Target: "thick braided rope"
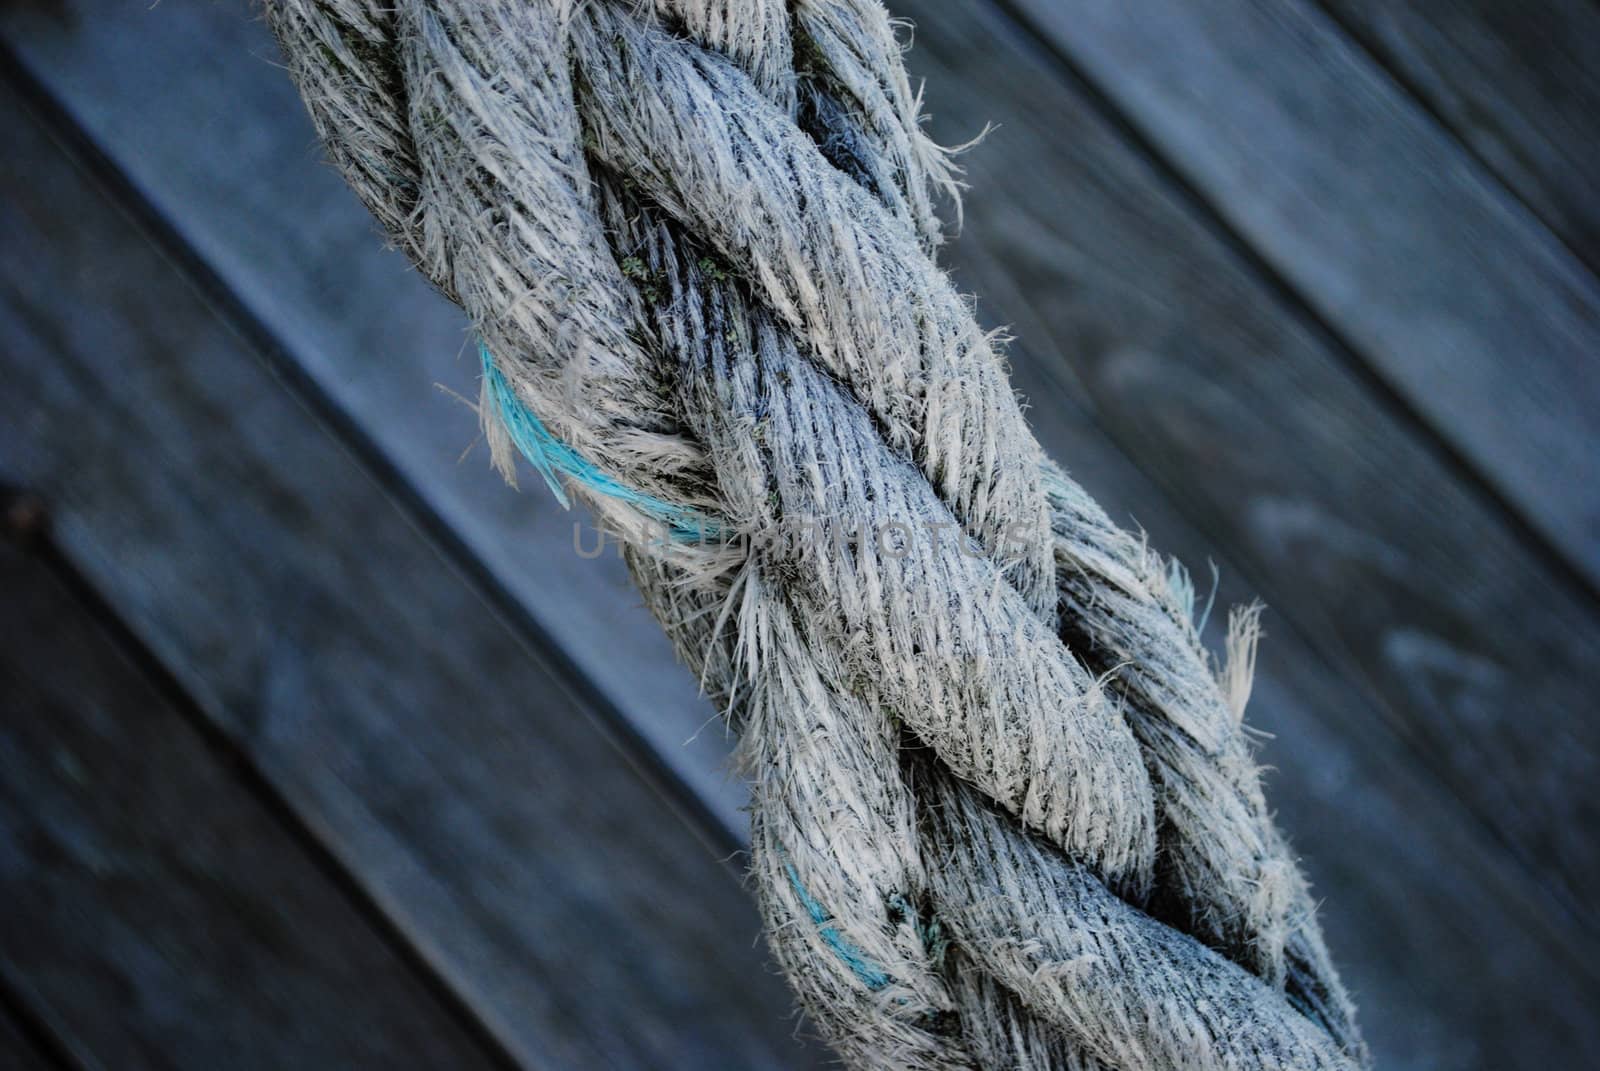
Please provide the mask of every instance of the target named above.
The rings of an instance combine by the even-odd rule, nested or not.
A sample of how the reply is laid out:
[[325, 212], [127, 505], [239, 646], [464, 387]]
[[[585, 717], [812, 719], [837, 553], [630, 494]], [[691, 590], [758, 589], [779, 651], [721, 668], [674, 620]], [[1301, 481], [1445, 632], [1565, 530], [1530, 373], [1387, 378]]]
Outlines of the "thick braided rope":
[[[397, 242], [474, 319], [510, 397], [485, 418], [496, 460], [507, 468], [519, 424], [536, 418], [626, 493], [586, 496], [606, 523], [636, 531], [655, 500], [742, 538], [706, 546], [632, 546], [630, 559], [650, 607], [738, 722], [753, 784], [753, 870], [776, 956], [828, 1038], [857, 1066], [1344, 1067], [1365, 1060], [1350, 1008], [1324, 950], [1304, 881], [1269, 820], [1240, 723], [1253, 647], [1252, 616], [1234, 618], [1230, 666], [1214, 673], [1193, 628], [1186, 584], [1040, 455], [990, 344], [931, 257], [940, 230], [932, 205], [951, 173], [921, 132], [891, 26], [870, 0], [613, 3], [279, 0], [267, 12], [332, 157]], [[795, 526], [844, 521], [864, 538], [793, 540]]]

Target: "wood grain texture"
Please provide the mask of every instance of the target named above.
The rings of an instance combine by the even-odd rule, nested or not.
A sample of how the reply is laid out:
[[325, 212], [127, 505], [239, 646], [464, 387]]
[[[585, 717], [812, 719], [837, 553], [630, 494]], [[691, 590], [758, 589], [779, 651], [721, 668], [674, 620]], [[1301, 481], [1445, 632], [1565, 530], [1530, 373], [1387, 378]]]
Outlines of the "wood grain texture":
[[245, 754], [441, 977], [470, 1004], [505, 1048], [527, 1067], [805, 1066], [813, 1059], [791, 1038], [790, 997], [756, 943], [758, 920], [733, 871], [614, 741], [579, 688], [499, 619], [480, 591], [246, 347], [146, 240], [73, 169], [7, 92], [3, 108], [7, 153], [0, 167], [0, 229], [5, 247], [27, 254], [0, 258], [0, 427], [5, 429], [0, 479], [36, 490], [52, 506], [59, 545], [216, 725]]
[[1600, 165], [1600, 8], [1589, 0], [1408, 0], [1400, 4], [1376, 0], [1318, 0], [1346, 29], [1419, 99], [1594, 270], [1600, 268], [1600, 200], [1595, 197], [1595, 178]]
[[[236, 1068], [433, 1066], [471, 1068], [502, 1066], [430, 993], [360, 911], [248, 791], [225, 757], [205, 742], [39, 559], [0, 544], [0, 764], [0, 959], [28, 1003], [96, 1067]], [[0, 1039], [1, 1063], [13, 1067], [16, 1050]]]
[[[1225, 572], [1219, 605], [1264, 589], [1275, 602], [1251, 721], [1274, 734], [1262, 757], [1278, 771], [1269, 790], [1326, 900], [1326, 921], [1383, 1067], [1542, 1066], [1574, 1062], [1597, 1044], [1595, 948], [1440, 786], [1433, 768], [1476, 753], [1447, 729], [1477, 711], [1471, 731], [1524, 703], [1503, 679], [1459, 683], [1438, 669], [1420, 699], [1405, 666], [1380, 663], [1390, 614], [1420, 599], [1425, 610], [1398, 620], [1443, 630], [1438, 648], [1526, 665], [1545, 630], [1511, 644], [1477, 612], [1503, 604], [1513, 631], [1531, 627], [1526, 599], [1552, 595], [1556, 623], [1592, 624], [1482, 504], [1289, 313], [1005, 26], [932, 2], [896, 7], [922, 22], [912, 68], [927, 77], [946, 141], [995, 118], [1005, 125], [967, 159], [974, 177], [966, 236], [954, 251], [964, 285], [979, 291], [984, 318], [1017, 324], [1016, 374], [1045, 443], [1121, 518], [1136, 517], [1158, 545], [1200, 567], [1213, 556]], [[0, 23], [113, 156], [248, 305], [289, 343], [283, 358], [351, 415], [518, 598], [573, 627], [562, 639], [637, 724], [653, 721], [655, 632], [631, 592], [602, 573], [541, 571], [535, 548], [566, 547], [570, 530], [549, 524], [538, 495], [512, 495], [455, 460], [472, 424], [425, 388], [434, 379], [473, 391], [470, 364], [453, 364], [461, 323], [391, 256], [380, 255], [367, 217], [317, 158], [308, 128], [280, 70], [236, 56], [271, 53], [261, 31], [228, 6], [103, 11], [76, 29], [8, 13]], [[1510, 550], [1511, 564], [1454, 561], [1485, 594], [1440, 581], [1463, 543], [1434, 546], [1432, 509], [1464, 509], [1470, 536]], [[1577, 648], [1557, 648], [1541, 719], [1556, 719], [1552, 700], [1579, 700]], [[1146, 415], [1116, 417], [1144, 378], [1179, 375]], [[1265, 383], [1246, 376], [1235, 402], [1228, 377], [1275, 364], [1280, 348], [1289, 356]], [[697, 786], [714, 777], [697, 752], [676, 759]], [[1139, 361], [1079, 364], [1079, 355], [1118, 355], [1124, 342]], [[1324, 428], [1319, 390], [1350, 413]], [[1412, 558], [1429, 563], [1424, 577], [1394, 589]], [[1511, 795], [1520, 776], [1499, 769], [1495, 791]], [[1324, 535], [1316, 519], [1349, 513], [1352, 519]], [[1323, 485], [1356, 458], [1359, 479]], [[1393, 488], [1373, 476], [1392, 464], [1404, 478]], [[595, 621], [615, 621], [593, 658]], [[1296, 403], [1280, 415], [1267, 389]], [[1534, 802], [1550, 807], [1554, 778]], [[1132, 366], [1128, 379], [1094, 373]]]
[[1600, 489], [1593, 445], [1600, 428], [1600, 378], [1591, 373], [1600, 349], [1600, 282], [1321, 11], [1304, 0], [1251, 0], [1235, 3], [1166, 0], [1137, 6], [1106, 0], [1060, 5], [1047, 0], [1010, 0], [1051, 43], [1106, 94], [1214, 208], [1365, 361], [1596, 587], [1600, 585]]
[[[912, 65], [926, 79], [936, 132], [960, 140], [991, 120], [1000, 128], [966, 158], [972, 184], [965, 235], [952, 254], [963, 284], [979, 293], [989, 318], [1011, 323], [1020, 339], [1015, 378], [1042, 427], [1054, 407], [1070, 403], [1093, 417], [1246, 574], [1260, 593], [1350, 685], [1351, 718], [1379, 717], [1411, 744], [1416, 761], [1430, 771], [1593, 931], [1593, 920], [1580, 908], [1600, 870], [1600, 849], [1588, 832], [1597, 818], [1594, 799], [1572, 787], [1600, 779], [1600, 725], [1583, 716], [1600, 681], [1600, 613], [1590, 596], [1550, 563], [1397, 411], [1227, 242], [1214, 232], [1085, 97], [1053, 73], [1053, 61], [1001, 16], [978, 20], [942, 5], [912, 4], [920, 28]], [[1070, 469], [1079, 465], [1071, 451], [1056, 451]]]

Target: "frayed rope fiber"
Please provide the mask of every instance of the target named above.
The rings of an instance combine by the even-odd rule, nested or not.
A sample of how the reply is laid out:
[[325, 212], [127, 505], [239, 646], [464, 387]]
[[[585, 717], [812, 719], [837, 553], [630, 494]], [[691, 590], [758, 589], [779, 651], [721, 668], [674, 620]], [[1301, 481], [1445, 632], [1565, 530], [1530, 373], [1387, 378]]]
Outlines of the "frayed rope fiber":
[[1023, 418], [992, 338], [936, 263], [940, 203], [956, 204], [955, 170], [922, 130], [894, 26], [874, 0], [267, 0], [267, 15], [332, 159], [399, 246], [468, 315], [484, 343], [483, 418], [493, 460], [510, 478], [521, 451], [563, 499], [570, 488], [611, 532], [670, 535], [627, 540], [625, 553], [645, 601], [740, 732], [740, 760], [752, 783], [752, 871], [771, 948], [813, 1022], [849, 1065], [866, 1068], [1357, 1068], [1368, 1062], [1349, 1001], [1328, 958], [1306, 882], [1269, 816], [1242, 721], [1258, 635], [1254, 609], [1233, 612], [1221, 665], [1200, 644], [1188, 576], [1117, 525], [1043, 453]]

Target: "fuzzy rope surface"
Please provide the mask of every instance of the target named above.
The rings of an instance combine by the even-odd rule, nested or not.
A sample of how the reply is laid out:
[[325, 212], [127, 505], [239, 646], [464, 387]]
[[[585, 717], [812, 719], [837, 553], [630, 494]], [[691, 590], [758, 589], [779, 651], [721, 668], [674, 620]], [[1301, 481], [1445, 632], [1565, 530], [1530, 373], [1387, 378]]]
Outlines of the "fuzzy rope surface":
[[1119, 527], [1043, 453], [1023, 419], [995, 346], [933, 258], [942, 232], [934, 206], [957, 190], [948, 158], [924, 136], [893, 24], [873, 0], [268, 0], [267, 15], [332, 159], [402, 250], [470, 316], [487, 349], [483, 413], [494, 460], [510, 477], [519, 450], [557, 487], [564, 476], [612, 531], [666, 535], [629, 541], [628, 560], [649, 607], [741, 731], [741, 760], [752, 781], [752, 869], [772, 950], [817, 1026], [851, 1066], [878, 1068], [1351, 1068], [1367, 1062], [1352, 1007], [1327, 956], [1306, 883], [1268, 813], [1241, 720], [1254, 656], [1255, 613], [1232, 615], [1226, 665], [1215, 665], [1198, 641], [1188, 577]]

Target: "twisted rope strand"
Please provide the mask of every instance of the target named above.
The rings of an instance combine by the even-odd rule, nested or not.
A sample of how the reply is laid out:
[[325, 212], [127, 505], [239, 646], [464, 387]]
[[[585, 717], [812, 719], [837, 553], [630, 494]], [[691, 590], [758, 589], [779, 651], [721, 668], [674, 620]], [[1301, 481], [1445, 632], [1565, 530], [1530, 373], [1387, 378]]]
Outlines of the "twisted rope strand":
[[949, 280], [867, 192], [827, 163], [812, 140], [755, 90], [747, 76], [721, 58], [598, 3], [573, 20], [585, 119], [596, 159], [639, 184], [652, 200], [709, 244], [759, 290], [763, 304], [805, 339], [811, 351], [870, 408], [892, 448], [919, 461], [948, 502], [997, 560], [1010, 548], [1020, 548], [1012, 580], [1030, 604], [1053, 615], [1055, 606], [1048, 514], [1039, 483], [1040, 453], [985, 333]]

